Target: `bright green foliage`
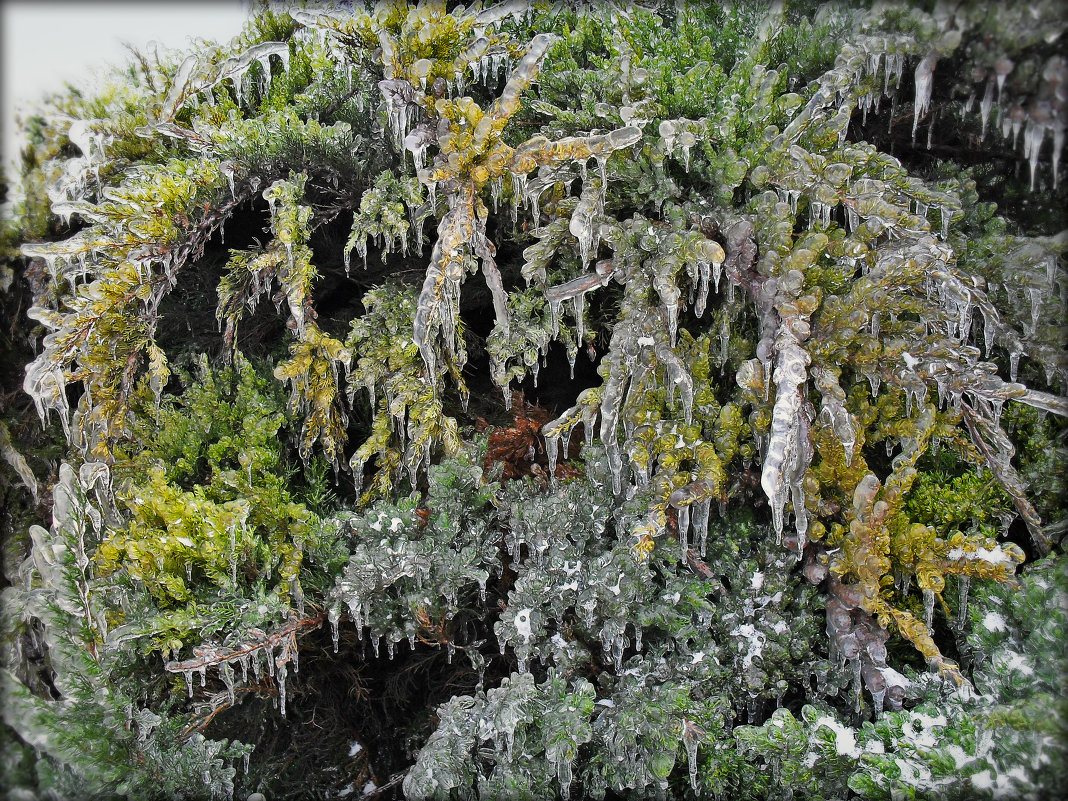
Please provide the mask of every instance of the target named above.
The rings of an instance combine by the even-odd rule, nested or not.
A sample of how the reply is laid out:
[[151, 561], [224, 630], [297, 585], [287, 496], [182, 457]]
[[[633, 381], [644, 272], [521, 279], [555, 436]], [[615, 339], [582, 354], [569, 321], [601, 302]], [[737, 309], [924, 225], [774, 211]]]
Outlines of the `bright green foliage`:
[[944, 535], [953, 529], [971, 528], [998, 523], [1003, 516], [1012, 516], [1011, 503], [988, 470], [978, 474], [970, 472], [953, 478], [934, 472], [921, 474], [913, 486], [908, 503], [911, 518], [919, 522], [933, 526]]
[[[127, 655], [106, 621], [107, 597], [113, 588], [94, 573], [89, 553], [100, 538], [103, 514], [89, 499], [88, 492], [109, 480], [106, 465], [87, 463], [78, 474], [66, 463], [55, 488], [51, 531], [34, 527], [32, 551], [20, 571], [20, 584], [6, 588], [2, 596], [5, 631], [23, 635], [5, 642], [5, 663], [13, 667], [33, 659], [25, 647], [47, 655], [47, 661], [36, 682], [48, 681], [42, 696], [39, 687], [25, 685], [8, 667], [3, 670], [4, 722], [38, 752], [32, 783], [69, 796], [161, 799], [178, 798], [225, 798], [233, 793], [236, 770], [228, 762], [251, 751], [247, 745], [210, 740], [185, 729], [184, 715], [170, 715], [172, 704], [147, 706], [142, 687], [129, 679]], [[5, 745], [8, 758], [16, 753], [10, 740]], [[198, 787], [190, 787], [189, 776], [198, 776]]]
[[[27, 722], [9, 714], [9, 747], [42, 746], [34, 787], [64, 791], [76, 779], [113, 796], [137, 796], [145, 765], [195, 798], [228, 790], [344, 798], [373, 781], [417, 798], [525, 797], [930, 798], [1039, 792], [1065, 719], [1052, 678], [1063, 653], [1063, 491], [1067, 375], [1062, 164], [1068, 67], [1055, 48], [1068, 23], [1051, 1], [1000, 11], [987, 4], [633, 3], [453, 3], [260, 7], [236, 41], [136, 63], [97, 96], [57, 96], [31, 124], [18, 217], [3, 230], [0, 283], [19, 287], [19, 337], [36, 344], [22, 385], [43, 421], [59, 416], [68, 449], [58, 469], [54, 529], [32, 528], [33, 554], [5, 596], [7, 676]], [[5, 412], [0, 454], [33, 493], [43, 459], [14, 438]], [[239, 777], [219, 761], [235, 737], [256, 747], [255, 764]], [[120, 696], [136, 725], [104, 732]], [[131, 770], [91, 767], [110, 748]], [[76, 710], [89, 722], [48, 739]], [[190, 759], [209, 773], [182, 786]]]
[[202, 627], [219, 614], [218, 606], [238, 602], [251, 587], [260, 595], [270, 588], [285, 607], [291, 599], [303, 604], [300, 570], [305, 549], [313, 548], [319, 524], [314, 515], [289, 492], [288, 452], [278, 437], [288, 421], [276, 391], [242, 358], [232, 368], [213, 374], [203, 362], [196, 377], [178, 400], [169, 399], [139, 434], [139, 442], [149, 446], [116, 465], [116, 498], [126, 514], [126, 525], [107, 534], [92, 557], [102, 577], [119, 571], [148, 588], [160, 610], [153, 620], [153, 647], [173, 653], [211, 633]]

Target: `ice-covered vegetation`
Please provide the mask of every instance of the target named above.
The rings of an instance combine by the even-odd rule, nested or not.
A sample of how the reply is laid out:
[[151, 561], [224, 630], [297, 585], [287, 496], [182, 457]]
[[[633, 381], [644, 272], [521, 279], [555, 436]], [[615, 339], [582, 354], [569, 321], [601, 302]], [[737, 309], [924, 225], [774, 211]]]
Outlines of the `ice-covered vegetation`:
[[0, 440], [8, 481], [3, 606], [3, 784], [46, 797], [458, 798], [1045, 798], [1068, 778], [1063, 690], [1068, 603], [1064, 557], [1066, 239], [1061, 158], [1068, 115], [1068, 62], [1058, 53], [1068, 22], [1057, 4], [611, 3], [259, 5], [237, 41], [135, 60], [98, 95], [64, 92], [28, 120], [20, 204], [2, 232], [7, 398]]

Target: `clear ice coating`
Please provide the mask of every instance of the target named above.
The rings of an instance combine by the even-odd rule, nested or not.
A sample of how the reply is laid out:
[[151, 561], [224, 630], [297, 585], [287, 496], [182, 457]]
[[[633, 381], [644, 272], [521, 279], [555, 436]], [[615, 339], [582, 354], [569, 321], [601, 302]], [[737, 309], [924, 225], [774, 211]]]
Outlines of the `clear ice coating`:
[[[410, 382], [436, 394], [448, 369], [463, 369], [459, 286], [480, 264], [504, 346], [493, 358], [501, 385], [521, 359], [534, 377], [552, 341], [564, 343], [571, 361], [584, 339], [602, 350], [598, 367], [603, 381], [542, 430], [550, 477], [554, 478], [576, 425], [583, 425], [586, 451], [621, 500], [652, 498], [638, 519], [587, 519], [606, 498], [568, 496], [570, 481], [546, 485], [543, 501], [590, 525], [572, 530], [511, 511], [506, 544], [517, 576], [496, 630], [502, 653], [512, 647], [519, 670], [506, 697], [482, 692], [442, 711], [440, 732], [473, 739], [464, 752], [517, 758], [531, 745], [533, 706], [571, 709], [533, 680], [535, 663], [572, 672], [586, 648], [559, 622], [572, 612], [614, 683], [596, 702], [594, 724], [628, 708], [628, 694], [670, 686], [652, 655], [663, 652], [665, 636], [655, 623], [634, 622], [635, 588], [648, 583], [649, 541], [622, 542], [632, 532], [662, 536], [675, 509], [681, 564], [711, 586], [719, 566], [703, 565], [712, 499], [726, 512], [728, 494], [741, 491], [719, 477], [756, 462], [777, 532], [801, 553], [814, 516], [828, 517], [808, 479], [817, 437], [831, 442], [819, 458], [851, 467], [874, 455], [892, 471], [882, 491], [867, 475], [842, 514], [852, 537], [871, 545], [849, 564], [813, 540], [806, 552], [805, 577], [828, 586], [826, 636], [857, 704], [866, 689], [876, 711], [901, 708], [906, 680], [886, 665], [885, 631], [875, 617], [877, 576], [845, 576], [830, 567], [879, 565], [884, 507], [905, 484], [934, 387], [942, 407], [962, 417], [975, 445], [1038, 539], [1043, 531], [998, 421], [1008, 399], [1063, 415], [1064, 400], [1015, 385], [1021, 358], [1053, 364], [1037, 339], [1065, 290], [1052, 253], [1034, 282], [1030, 261], [1013, 252], [1011, 288], [968, 275], [948, 243], [964, 211], [954, 189], [905, 177], [898, 161], [844, 135], [854, 107], [868, 120], [907, 64], [915, 64], [914, 132], [932, 104], [936, 61], [949, 54], [866, 37], [813, 86], [811, 102], [779, 93], [773, 71], [745, 68], [745, 81], [722, 93], [722, 118], [664, 120], [643, 134], [641, 122], [654, 119], [635, 55], [623, 53], [622, 108], [603, 101], [594, 110], [608, 128], [617, 114], [626, 128], [559, 139], [533, 137], [512, 150], [499, 135], [531, 82], [551, 40], [538, 37], [518, 65], [477, 25], [441, 80], [441, 64], [409, 56], [400, 38], [384, 34], [376, 41], [384, 79], [370, 100], [403, 161], [411, 153], [421, 196], [397, 214], [420, 234], [423, 216], [438, 219], [437, 237], [405, 347], [425, 369]], [[72, 286], [69, 296], [33, 307], [46, 330], [43, 355], [27, 369], [26, 388], [43, 418], [57, 411], [70, 438], [88, 446], [102, 393], [90, 382], [72, 419], [65, 388], [79, 375], [96, 375], [93, 354], [116, 346], [100, 335], [115, 319], [77, 329], [121, 292], [174, 281], [175, 261], [159, 250], [139, 205], [110, 190], [137, 186], [132, 177], [118, 187], [98, 186], [109, 151], [105, 121], [72, 124], [68, 138], [81, 155], [67, 161], [51, 193], [55, 215], [87, 226], [69, 240], [23, 246], [53, 284]], [[476, 555], [398, 535], [418, 524], [399, 516], [353, 524], [364, 536], [331, 595], [327, 617], [336, 651], [342, 614], [392, 660], [398, 642], [427, 643], [396, 598], [420, 597], [452, 613], [464, 595], [486, 602], [489, 565], [501, 570], [495, 547]], [[1048, 153], [1056, 186], [1065, 127], [1043, 115], [1045, 96], [1020, 104], [1012, 60], [998, 59], [975, 93], [983, 127], [1020, 140], [1033, 184], [1040, 182]], [[783, 568], [763, 565], [745, 574], [749, 615], [733, 629], [737, 654], [681, 643], [689, 678], [704, 681], [719, 657], [735, 656], [747, 673], [737, 712], [755, 722], [775, 694], [763, 693], [754, 667], [773, 666], [773, 593], [763, 590]], [[163, 105], [165, 117], [214, 94], [203, 82], [231, 80], [240, 108], [251, 113], [256, 73], [267, 73], [289, 54], [269, 43], [202, 74], [197, 59], [181, 64]], [[360, 378], [375, 408], [384, 398], [388, 412], [379, 434], [398, 444], [413, 487], [441, 452], [415, 421], [420, 406], [403, 402], [382, 373]], [[233, 701], [233, 663], [274, 675], [284, 714], [288, 665], [278, 641], [238, 656], [210, 645], [180, 671], [193, 694], [193, 672], [213, 670]], [[518, 236], [530, 235], [522, 269], [530, 294], [508, 293], [489, 232], [489, 208], [511, 199]], [[781, 165], [770, 168], [718, 145], [735, 134], [739, 102], [750, 97], [787, 117], [758, 135]], [[278, 276], [297, 272], [301, 243], [284, 231], [286, 214], [297, 210], [267, 187]], [[905, 411], [891, 436], [867, 437], [868, 392], [853, 393], [855, 377], [877, 402], [901, 390]], [[161, 119], [145, 131], [198, 158], [212, 155], [206, 131]], [[209, 185], [235, 202], [260, 180], [229, 158], [211, 166]], [[303, 339], [313, 331], [309, 297], [295, 279], [273, 297]], [[562, 796], [570, 792], [577, 746], [562, 736], [545, 745]], [[604, 747], [637, 788], [644, 757], [623, 735]], [[389, 256], [409, 226], [362, 235], [353, 246], [366, 263], [369, 240]], [[461, 96], [472, 80], [494, 90], [503, 71], [509, 80], [497, 102], [482, 110]], [[1005, 567], [1013, 555], [992, 548], [952, 556], [953, 565]], [[682, 737], [694, 790], [700, 733], [690, 718], [676, 716]], [[623, 208], [649, 202], [623, 221], [615, 185], [636, 175], [645, 182]], [[513, 2], [478, 11], [479, 25], [528, 12], [529, 3]], [[602, 314], [620, 313], [607, 348], [592, 328], [594, 298]], [[611, 555], [593, 554], [586, 533], [610, 530], [621, 538]], [[742, 212], [725, 199], [751, 185], [770, 194]], [[717, 600], [715, 613], [696, 609], [691, 623], [700, 633], [731, 613]], [[1046, 93], [1063, 84], [1063, 62], [1051, 61], [1042, 73]], [[253, 271], [250, 306], [274, 289], [264, 273]], [[111, 261], [117, 231], [146, 239]], [[439, 597], [428, 591], [433, 575], [463, 575]], [[294, 17], [344, 33], [321, 12], [301, 9]], [[351, 457], [357, 485], [376, 454], [361, 451]], [[995, 354], [1007, 355], [1011, 383], [989, 370]], [[959, 621], [966, 618], [969, 588], [963, 573], [958, 585]], [[72, 358], [62, 348], [83, 334], [92, 344]], [[807, 241], [811, 231], [842, 234], [830, 244]], [[610, 154], [642, 142], [628, 164]], [[151, 287], [144, 306], [156, 311], [163, 291]], [[711, 174], [714, 185], [705, 197], [690, 189]], [[796, 537], [784, 532], [787, 503], [792, 504]], [[986, 297], [1008, 295], [1004, 319]], [[486, 724], [481, 741], [460, 722]], [[165, 378], [150, 376], [157, 407]], [[435, 781], [420, 764], [410, 782]], [[901, 569], [900, 595], [908, 594], [911, 575]], [[981, 314], [984, 352], [974, 346]], [[663, 607], [687, 603], [668, 592]], [[450, 769], [426, 759], [440, 779]], [[124, 202], [131, 212], [109, 229]], [[805, 295], [806, 286], [821, 285], [822, 297]], [[457, 151], [465, 135], [479, 148]], [[828, 142], [817, 154], [800, 143]]]
[[813, 371], [815, 384], [822, 396], [822, 405], [819, 416], [819, 423], [829, 426], [842, 446], [847, 467], [851, 464], [856, 441], [856, 424], [854, 418], [845, 407], [846, 396], [838, 381], [838, 376], [829, 368], [818, 366]]

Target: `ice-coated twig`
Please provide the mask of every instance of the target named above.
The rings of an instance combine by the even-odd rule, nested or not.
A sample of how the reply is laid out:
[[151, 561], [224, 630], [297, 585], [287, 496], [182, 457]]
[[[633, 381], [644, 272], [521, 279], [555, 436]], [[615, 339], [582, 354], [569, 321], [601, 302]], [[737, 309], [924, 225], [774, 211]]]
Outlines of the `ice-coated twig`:
[[982, 454], [987, 465], [998, 481], [1013, 500], [1014, 505], [1024, 520], [1039, 555], [1044, 556], [1050, 552], [1050, 544], [1042, 526], [1041, 518], [1026, 496], [1026, 485], [1010, 462], [1015, 450], [1007, 435], [997, 426], [980, 414], [969, 404], [962, 403], [961, 408], [973, 442]]

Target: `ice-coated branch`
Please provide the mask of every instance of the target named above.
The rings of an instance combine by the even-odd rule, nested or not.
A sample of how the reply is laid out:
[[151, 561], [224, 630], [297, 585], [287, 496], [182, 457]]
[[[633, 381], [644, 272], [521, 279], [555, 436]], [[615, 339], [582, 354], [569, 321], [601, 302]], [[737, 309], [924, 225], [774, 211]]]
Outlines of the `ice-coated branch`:
[[1050, 544], [1042, 526], [1041, 518], [1027, 497], [1025, 483], [1011, 463], [1015, 450], [1007, 435], [995, 424], [966, 403], [962, 403], [961, 407], [972, 441], [982, 454], [987, 465], [1011, 498], [1026, 525], [1039, 555], [1047, 555], [1050, 551]]
[[212, 667], [217, 670], [226, 687], [230, 705], [234, 703], [235, 681], [233, 662], [241, 668], [243, 682], [247, 683], [250, 667], [257, 681], [261, 673], [261, 655], [270, 677], [277, 681], [281, 714], [285, 717], [287, 666], [292, 663], [295, 671], [299, 669], [297, 637], [320, 626], [326, 618], [325, 612], [305, 617], [290, 614], [286, 622], [268, 632], [257, 629], [248, 629], [247, 638], [231, 646], [205, 645], [193, 647], [193, 657], [180, 661], [169, 661], [164, 665], [167, 672], [184, 674], [189, 698], [193, 695], [192, 674], [198, 671], [203, 687], [207, 668]]

